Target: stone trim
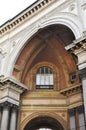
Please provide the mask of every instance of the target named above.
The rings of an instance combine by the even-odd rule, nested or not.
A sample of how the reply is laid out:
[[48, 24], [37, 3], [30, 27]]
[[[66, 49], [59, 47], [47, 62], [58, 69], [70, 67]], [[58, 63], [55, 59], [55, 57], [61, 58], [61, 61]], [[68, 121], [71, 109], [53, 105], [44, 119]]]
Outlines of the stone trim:
[[0, 96], [0, 104], [1, 104], [5, 102], [9, 102], [13, 104], [16, 104], [18, 107], [20, 103], [20, 97], [21, 93], [25, 92], [27, 89], [28, 88], [21, 83], [15, 79], [11, 78], [13, 77], [8, 77], [6, 78], [1, 79], [0, 84], [0, 93], [2, 93]]
[[64, 130], [67, 130], [67, 126], [66, 122], [58, 113], [51, 111], [42, 111], [38, 110], [40, 111], [34, 112], [28, 116], [27, 114], [27, 117], [21, 122], [20, 123], [20, 130], [24, 130], [25, 127], [28, 122], [29, 122], [33, 119], [37, 117], [43, 116], [47, 116], [51, 117], [55, 119], [62, 125]]
[[54, 0], [42, 0], [39, 2], [34, 3], [31, 7], [30, 7], [25, 10], [23, 11], [25, 12], [22, 12], [18, 15], [13, 18], [14, 19], [9, 20], [3, 25], [0, 27], [0, 36], [1, 36], [6, 33], [10, 31], [12, 29], [16, 27], [32, 16], [37, 13], [43, 8], [46, 8], [44, 7], [52, 3]]
[[7, 101], [4, 102], [0, 104], [0, 108], [6, 107], [11, 108], [17, 110], [18, 110], [19, 106], [18, 106]]
[[60, 91], [60, 93], [64, 95], [64, 96], [68, 96], [73, 95], [77, 93], [81, 92], [82, 88], [80, 83], [79, 85], [74, 86]]
[[65, 49], [68, 51], [73, 52], [77, 49], [80, 49], [82, 46], [82, 49], [86, 42], [86, 37], [84, 37], [76, 40], [72, 43], [66, 46]]
[[[31, 75], [33, 76], [31, 78], [32, 79], [32, 83], [33, 83], [32, 86], [31, 90], [42, 90], [42, 89], [38, 89], [36, 88], [36, 72], [37, 72], [38, 68], [42, 67], [42, 66], [47, 66], [47, 67], [50, 67], [52, 70], [53, 71], [53, 77], [54, 77], [54, 86], [53, 86], [53, 89], [51, 89], [51, 90], [58, 90], [61, 89], [59, 88], [59, 71], [58, 69], [57, 66], [55, 66], [55, 65], [49, 62], [40, 62], [36, 64], [35, 66], [32, 68], [32, 70], [31, 70]], [[45, 90], [50, 90], [50, 89], [45, 89]], [[31, 80], [30, 80], [31, 81]], [[43, 90], [44, 90], [44, 89]]]
[[10, 85], [11, 87], [12, 88], [21, 90], [21, 92], [26, 91], [24, 90], [28, 90], [28, 88], [26, 86], [15, 79], [11, 77], [7, 77], [7, 78], [0, 79], [0, 89], [2, 89]]

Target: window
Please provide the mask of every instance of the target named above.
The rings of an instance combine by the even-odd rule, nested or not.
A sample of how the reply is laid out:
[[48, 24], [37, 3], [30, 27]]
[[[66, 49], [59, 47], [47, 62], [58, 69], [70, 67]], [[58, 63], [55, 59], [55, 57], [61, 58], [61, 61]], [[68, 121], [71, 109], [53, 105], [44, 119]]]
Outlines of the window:
[[86, 130], [85, 125], [86, 127], [85, 123], [84, 114], [84, 107], [82, 106], [78, 106], [78, 107], [70, 109], [69, 112], [69, 118], [70, 128], [68, 129], [72, 130], [76, 130], [77, 129], [82, 130]]
[[53, 87], [53, 76], [52, 69], [48, 67], [44, 66], [42, 67], [41, 67], [37, 70], [36, 77], [36, 88], [39, 89], [52, 89]]
[[76, 73], [71, 73], [70, 76], [70, 82], [73, 83], [75, 82], [76, 78]]

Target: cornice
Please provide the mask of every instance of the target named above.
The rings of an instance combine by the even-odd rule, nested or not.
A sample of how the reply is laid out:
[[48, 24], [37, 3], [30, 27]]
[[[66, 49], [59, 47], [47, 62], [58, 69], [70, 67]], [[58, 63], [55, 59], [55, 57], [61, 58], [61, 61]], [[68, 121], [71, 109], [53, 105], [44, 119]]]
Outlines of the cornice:
[[26, 86], [15, 79], [11, 77], [7, 77], [0, 80], [0, 89], [5, 89], [3, 88], [8, 87], [18, 90], [22, 91], [21, 92], [21, 93], [25, 91], [25, 90], [29, 90], [28, 89]]
[[68, 96], [67, 97], [75, 94], [81, 92], [82, 89], [81, 84], [78, 84], [78, 85], [68, 88], [65, 89], [60, 91], [60, 93], [64, 95], [64, 96]]
[[12, 77], [8, 77], [4, 78], [3, 76], [3, 79], [0, 79], [0, 104], [5, 103], [3, 102], [8, 102], [12, 104], [16, 104], [18, 107], [20, 103], [20, 98], [21, 94], [27, 90], [27, 87]]
[[29, 7], [18, 15], [12, 19], [7, 21], [5, 24], [0, 27], [0, 37], [4, 35], [6, 33], [10, 31], [18, 26], [22, 23], [23, 23], [28, 19], [29, 19], [34, 15], [40, 11], [42, 9], [49, 5], [56, 0], [41, 0], [36, 2], [30, 7]]
[[84, 43], [86, 43], [86, 36], [82, 36], [84, 37], [80, 37], [80, 38], [73, 41], [74, 42], [70, 44], [66, 46], [65, 45], [65, 49], [69, 51], [74, 51], [72, 50], [78, 49], [83, 46]]

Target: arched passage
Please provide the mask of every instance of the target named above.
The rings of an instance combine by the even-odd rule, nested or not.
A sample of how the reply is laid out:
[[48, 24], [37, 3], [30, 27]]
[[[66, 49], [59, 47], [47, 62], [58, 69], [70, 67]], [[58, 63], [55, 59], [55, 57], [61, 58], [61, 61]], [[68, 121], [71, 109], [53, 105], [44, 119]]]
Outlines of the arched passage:
[[[53, 23], [55, 25], [57, 24], [58, 25], [60, 24], [67, 27], [67, 28], [71, 28], [70, 29], [75, 36], [75, 39], [80, 38], [82, 35], [82, 29], [80, 25], [80, 22], [78, 21], [76, 16], [72, 14], [59, 13], [59, 15], [57, 16], [52, 16], [47, 19], [47, 18], [45, 19], [41, 22], [36, 23], [33, 27], [29, 28], [28, 27], [28, 32], [24, 34], [17, 44], [17, 45], [14, 50], [12, 54], [11, 53], [12, 57], [10, 59], [9, 63], [8, 61], [9, 65], [8, 63], [6, 70], [6, 75], [10, 75], [8, 76], [12, 75], [14, 65], [16, 61], [22, 50], [27, 43], [28, 39], [31, 40], [31, 36], [32, 38], [34, 34], [38, 32], [38, 30], [42, 29], [42, 30], [46, 27], [51, 25], [52, 27]], [[74, 39], [70, 42], [72, 43]]]
[[[64, 81], [63, 83], [59, 80], [59, 84], [61, 89], [67, 87], [68, 83], [69, 74], [77, 71], [76, 64], [75, 66], [75, 61], [74, 61], [72, 56], [66, 51], [64, 47], [70, 44], [75, 38], [75, 37], [72, 31], [67, 26], [60, 24], [56, 24], [54, 25], [48, 26], [44, 28], [39, 30], [30, 40], [28, 40], [26, 45], [23, 49], [16, 62], [15, 67], [13, 73], [13, 75], [17, 78], [27, 86], [33, 87], [34, 86], [33, 82], [34, 78], [32, 75], [34, 75], [33, 68], [36, 64], [43, 62], [47, 62], [51, 63], [56, 66], [57, 66], [57, 70], [59, 67], [59, 73], [58, 71], [59, 79], [61, 79], [65, 80]], [[70, 67], [71, 65], [71, 69]], [[30, 79], [30, 83], [29, 81]]]
[[64, 130], [62, 126], [56, 119], [46, 116], [39, 116], [41, 117], [37, 117], [33, 119], [29, 122], [27, 124], [24, 129], [25, 130], [29, 130], [27, 129], [32, 130], [42, 130], [42, 129], [46, 130], [50, 129], [48, 130]]
[[[67, 111], [65, 107], [68, 103], [66, 101], [66, 97], [60, 93], [61, 90], [70, 88], [72, 86], [79, 84], [79, 79], [78, 75], [76, 76], [75, 77], [74, 82], [70, 82], [70, 76], [71, 74], [75, 74], [77, 71], [76, 63], [76, 59], [73, 59], [73, 58], [72, 54], [71, 54], [65, 50], [65, 46], [66, 46], [72, 43], [75, 38], [75, 37], [71, 29], [64, 25], [60, 24], [54, 24], [41, 29], [39, 29], [37, 33], [36, 33], [29, 39], [27, 41], [23, 47], [20, 54], [17, 59], [14, 67], [13, 74], [17, 79], [28, 87], [29, 91], [22, 95], [21, 98], [22, 101], [20, 109], [21, 109], [22, 113], [27, 111], [27, 115], [30, 111], [30, 110], [34, 112], [36, 109], [38, 112], [39, 108], [44, 111], [45, 109], [45, 113], [50, 107], [50, 112], [54, 108], [56, 112], [58, 107], [58, 112], [61, 117], [65, 115], [65, 122], [67, 118]], [[42, 128], [46, 128], [46, 127], [52, 130], [64, 130], [60, 123], [59, 123], [53, 119], [49, 118], [47, 116], [43, 117], [37, 118], [35, 119], [30, 122], [25, 126], [24, 130], [28, 130], [28, 129], [32, 130], [36, 130]], [[43, 68], [43, 66], [47, 66], [47, 67], [52, 69], [53, 75], [53, 86], [51, 91], [45, 86], [44, 88], [40, 87], [41, 89], [37, 91], [36, 82], [36, 75], [37, 69], [41, 67]], [[53, 124], [49, 123], [52, 119]], [[23, 118], [21, 122], [24, 122]], [[41, 75], [43, 80], [44, 77]], [[61, 113], [60, 112], [60, 108], [61, 110], [62, 108]], [[20, 128], [21, 126], [23, 124], [20, 124]], [[45, 82], [45, 81], [46, 80], [42, 81]], [[64, 109], [64, 107], [65, 108], [65, 112]], [[45, 78], [48, 79], [50, 78]], [[38, 121], [40, 120], [41, 122]]]

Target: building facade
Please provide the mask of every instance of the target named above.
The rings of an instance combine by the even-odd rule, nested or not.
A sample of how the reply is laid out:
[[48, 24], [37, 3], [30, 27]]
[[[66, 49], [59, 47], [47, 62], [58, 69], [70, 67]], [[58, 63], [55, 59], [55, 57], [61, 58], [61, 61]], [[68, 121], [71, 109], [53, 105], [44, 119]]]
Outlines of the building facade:
[[86, 1], [84, 0], [38, 0], [36, 2], [12, 19], [8, 21], [0, 27], [0, 130], [61, 130], [85, 130], [86, 128], [85, 122], [86, 118]]

